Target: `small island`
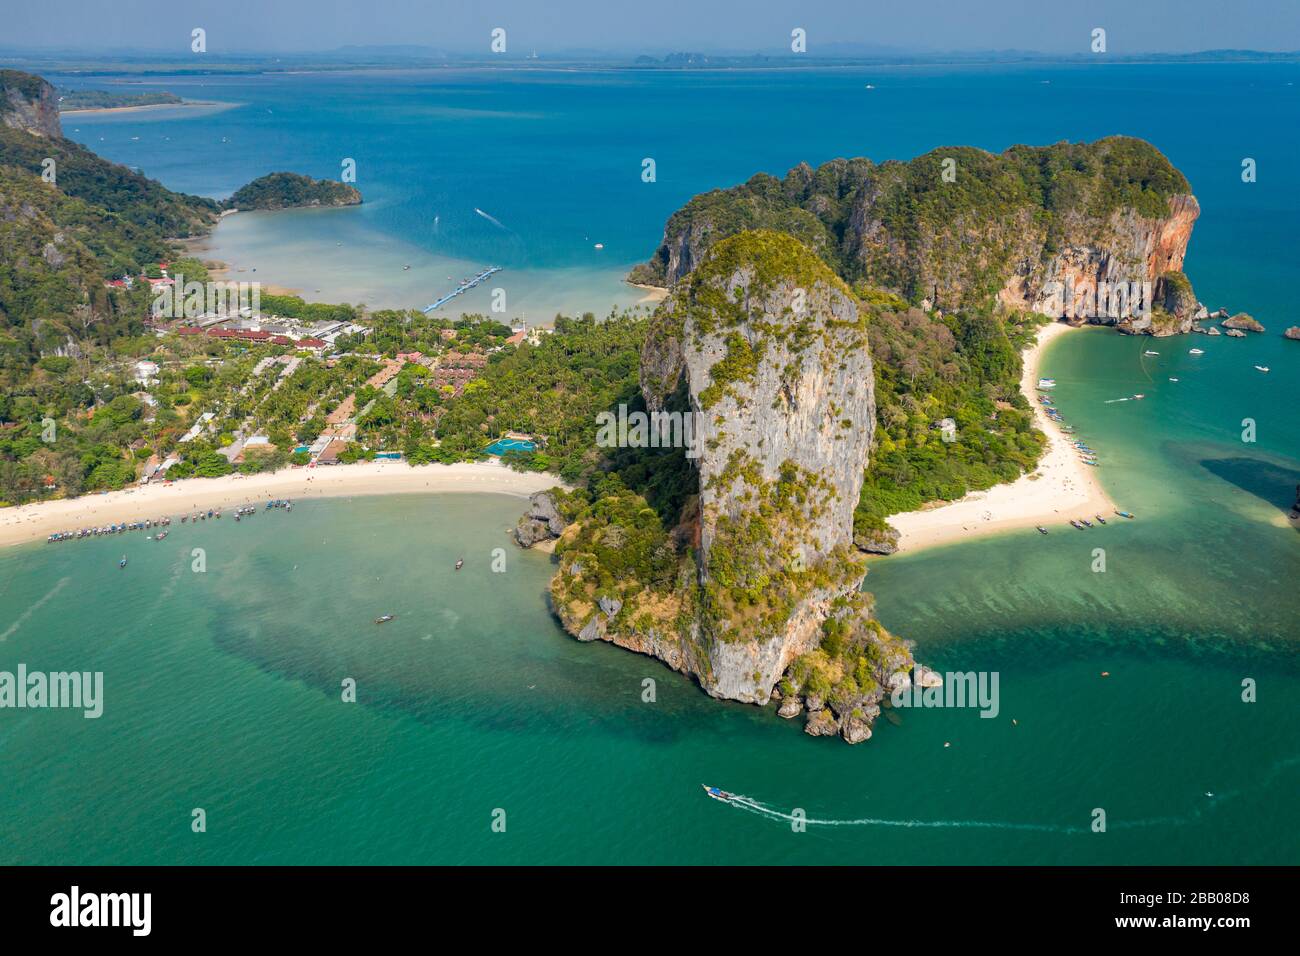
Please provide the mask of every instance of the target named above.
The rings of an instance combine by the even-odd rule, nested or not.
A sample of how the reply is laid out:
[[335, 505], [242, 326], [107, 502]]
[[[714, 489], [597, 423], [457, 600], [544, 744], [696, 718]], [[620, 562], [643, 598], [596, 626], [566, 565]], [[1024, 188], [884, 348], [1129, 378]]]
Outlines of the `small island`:
[[308, 207], [332, 207], [358, 205], [362, 202], [361, 193], [355, 187], [330, 180], [317, 180], [305, 175], [288, 172], [276, 172], [255, 179], [235, 192], [224, 204], [228, 210], [273, 210]]

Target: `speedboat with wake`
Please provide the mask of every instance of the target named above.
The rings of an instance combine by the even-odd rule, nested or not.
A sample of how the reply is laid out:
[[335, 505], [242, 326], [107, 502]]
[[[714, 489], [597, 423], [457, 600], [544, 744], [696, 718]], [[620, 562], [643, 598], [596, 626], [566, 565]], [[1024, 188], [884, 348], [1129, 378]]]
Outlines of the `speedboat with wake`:
[[733, 799], [735, 795], [721, 789], [707, 785], [701, 785], [710, 798], [724, 802], [729, 802]]

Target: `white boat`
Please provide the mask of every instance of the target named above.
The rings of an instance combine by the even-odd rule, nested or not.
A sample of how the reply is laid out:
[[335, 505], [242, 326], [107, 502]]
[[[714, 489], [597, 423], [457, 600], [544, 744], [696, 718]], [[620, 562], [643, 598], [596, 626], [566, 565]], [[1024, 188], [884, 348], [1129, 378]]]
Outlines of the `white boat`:
[[1144, 351], [1144, 355], [1157, 355], [1161, 354], [1157, 351], [1149, 350]]
[[1179, 379], [1175, 377], [1170, 377], [1168, 381], [1173, 382], [1178, 383]]
[[1256, 370], [1266, 373], [1269, 371], [1269, 367], [1257, 365], [1255, 365]]
[[1056, 380], [1049, 378], [1040, 378], [1037, 388], [1042, 389], [1049, 389], [1056, 386]]
[[1193, 348], [1189, 350], [1189, 354], [1197, 355], [1204, 354], [1203, 350], [1197, 348]]

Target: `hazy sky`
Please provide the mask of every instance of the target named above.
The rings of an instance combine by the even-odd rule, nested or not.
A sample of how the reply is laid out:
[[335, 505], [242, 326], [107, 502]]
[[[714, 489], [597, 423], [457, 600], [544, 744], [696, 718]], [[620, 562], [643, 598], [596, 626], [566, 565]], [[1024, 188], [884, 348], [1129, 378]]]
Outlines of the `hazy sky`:
[[1110, 53], [1181, 52], [1218, 48], [1300, 50], [1300, 0], [717, 0], [237, 0], [0, 0], [0, 48], [31, 50], [55, 48], [108, 53], [128, 49], [171, 50], [189, 56], [190, 30], [198, 25], [207, 31], [209, 52], [322, 51], [346, 45], [417, 44], [462, 52], [487, 51], [491, 29], [505, 27], [510, 52], [580, 50], [627, 52], [788, 50], [791, 29], [806, 29], [810, 54], [833, 43], [857, 43], [915, 51], [1017, 49], [1056, 53], [1087, 52], [1091, 29], [1105, 27]]

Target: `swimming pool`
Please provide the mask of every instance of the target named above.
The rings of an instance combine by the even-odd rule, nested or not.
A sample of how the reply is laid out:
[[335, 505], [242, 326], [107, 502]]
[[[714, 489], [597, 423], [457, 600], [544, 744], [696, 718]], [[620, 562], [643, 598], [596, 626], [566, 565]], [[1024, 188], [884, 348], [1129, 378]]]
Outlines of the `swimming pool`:
[[527, 440], [502, 438], [495, 441], [486, 447], [485, 451], [490, 455], [501, 456], [510, 451], [529, 452], [534, 451], [537, 447], [536, 443]]

